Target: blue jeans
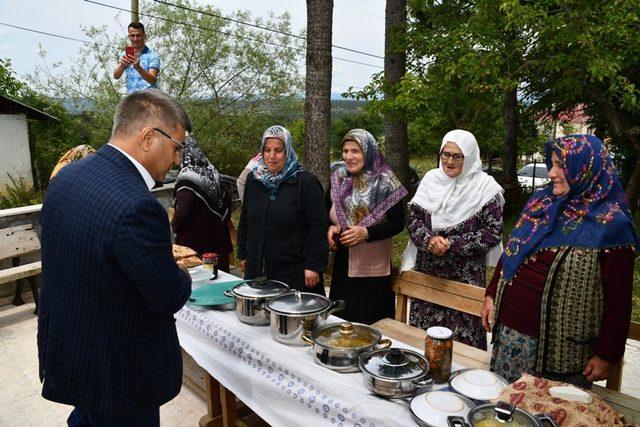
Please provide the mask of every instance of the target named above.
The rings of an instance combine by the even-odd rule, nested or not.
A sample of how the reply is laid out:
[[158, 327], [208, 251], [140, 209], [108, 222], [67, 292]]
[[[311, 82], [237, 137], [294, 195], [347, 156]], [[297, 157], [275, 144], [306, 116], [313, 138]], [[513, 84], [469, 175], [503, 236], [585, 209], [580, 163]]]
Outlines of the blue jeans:
[[76, 406], [67, 419], [68, 426], [73, 427], [158, 427], [160, 424], [159, 407], [154, 407], [149, 409], [143, 410], [136, 414], [124, 417], [115, 417], [94, 413], [88, 412]]

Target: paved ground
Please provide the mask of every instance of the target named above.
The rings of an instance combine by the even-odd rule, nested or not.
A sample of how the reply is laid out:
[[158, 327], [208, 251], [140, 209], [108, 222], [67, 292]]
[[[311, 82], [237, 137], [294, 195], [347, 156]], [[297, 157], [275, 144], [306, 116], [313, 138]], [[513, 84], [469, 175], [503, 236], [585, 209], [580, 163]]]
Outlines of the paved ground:
[[[45, 400], [40, 396], [41, 386], [38, 376], [38, 365], [36, 341], [37, 321], [33, 314], [34, 304], [28, 303], [18, 307], [12, 305], [0, 307], [0, 426], [5, 427], [58, 426], [66, 426], [66, 419], [71, 410], [70, 406], [59, 404]], [[206, 411], [206, 401], [183, 385], [181, 393], [175, 399], [161, 407], [161, 425], [166, 426], [197, 426], [200, 418]]]
[[[19, 427], [42, 426], [65, 426], [67, 417], [71, 410], [69, 406], [47, 401], [40, 396], [41, 386], [38, 377], [38, 366], [36, 340], [37, 320], [33, 314], [34, 304], [28, 303], [22, 306], [16, 307], [11, 305], [0, 307], [0, 426], [5, 427], [14, 426]], [[180, 395], [161, 408], [161, 425], [166, 426], [197, 426], [200, 418], [206, 411], [206, 402], [184, 385]], [[623, 392], [640, 398], [640, 342], [634, 342], [626, 348], [622, 387]]]

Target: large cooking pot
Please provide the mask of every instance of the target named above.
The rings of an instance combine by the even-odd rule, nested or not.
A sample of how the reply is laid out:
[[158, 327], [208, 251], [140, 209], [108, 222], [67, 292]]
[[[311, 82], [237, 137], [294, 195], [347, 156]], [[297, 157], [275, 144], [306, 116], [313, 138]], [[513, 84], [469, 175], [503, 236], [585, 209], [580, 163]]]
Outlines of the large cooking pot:
[[270, 321], [272, 333], [275, 340], [287, 345], [300, 346], [310, 344], [302, 339], [302, 335], [311, 333], [325, 324], [328, 316], [337, 311], [345, 308], [345, 302], [341, 300], [333, 302], [328, 298], [314, 293], [295, 291], [275, 297], [266, 303], [266, 308], [270, 313]]
[[289, 286], [283, 282], [266, 279], [258, 279], [247, 281], [237, 285], [225, 292], [225, 295], [236, 299], [236, 313], [238, 320], [244, 323], [257, 326], [262, 326], [269, 325], [270, 321], [269, 313], [264, 306], [271, 299], [286, 293], [289, 291]]
[[413, 395], [419, 387], [427, 386], [433, 383], [433, 378], [428, 378], [429, 364], [425, 357], [416, 352], [410, 350], [397, 348], [389, 348], [362, 354], [359, 358], [359, 368], [366, 379], [367, 385], [373, 393], [388, 398], [405, 398]]
[[361, 354], [374, 350], [391, 347], [390, 339], [381, 339], [381, 333], [374, 328], [363, 324], [347, 322], [325, 325], [310, 334], [303, 334], [301, 339], [313, 345], [313, 352], [316, 362], [322, 366], [340, 372], [357, 372], [359, 368], [358, 361]]
[[468, 412], [467, 421], [462, 417], [448, 417], [448, 425], [451, 427], [543, 427], [545, 422], [554, 427], [557, 426], [553, 417], [547, 414], [543, 414], [533, 415], [506, 402], [499, 401], [495, 404], [491, 403], [480, 405]]

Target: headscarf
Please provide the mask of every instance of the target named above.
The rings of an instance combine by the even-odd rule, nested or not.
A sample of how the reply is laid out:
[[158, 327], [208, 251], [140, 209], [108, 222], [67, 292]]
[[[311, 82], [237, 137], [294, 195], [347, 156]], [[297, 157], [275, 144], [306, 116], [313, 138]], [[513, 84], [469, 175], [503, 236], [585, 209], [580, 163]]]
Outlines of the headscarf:
[[349, 226], [358, 225], [366, 227], [376, 224], [383, 218], [386, 212], [403, 198], [408, 193], [397, 178], [384, 158], [376, 140], [371, 133], [362, 129], [353, 129], [346, 134], [341, 143], [352, 140], [360, 147], [364, 156], [364, 166], [357, 175], [352, 175], [342, 161], [331, 175], [331, 197], [339, 223], [344, 228]]
[[542, 249], [559, 247], [563, 246], [598, 249], [632, 245], [637, 249], [640, 242], [635, 230], [624, 192], [618, 178], [617, 172], [609, 155], [601, 140], [591, 135], [569, 135], [546, 143], [546, 163], [550, 170], [552, 166], [552, 153], [556, 153], [560, 161], [564, 163], [563, 172], [571, 190], [565, 196], [554, 196], [552, 185], [537, 192], [529, 199], [507, 242], [503, 259], [503, 277], [507, 282], [512, 279], [520, 265], [527, 259]]
[[280, 140], [284, 143], [285, 151], [285, 164], [282, 170], [274, 174], [269, 172], [264, 160], [264, 156], [261, 156], [253, 171], [255, 178], [261, 181], [269, 191], [269, 198], [274, 201], [278, 193], [278, 189], [281, 184], [297, 175], [303, 169], [298, 157], [293, 148], [291, 133], [285, 128], [279, 125], [275, 125], [268, 128], [263, 134], [260, 152], [263, 153], [267, 138], [275, 138]]
[[[426, 173], [419, 186], [414, 197], [409, 203], [417, 205], [431, 214], [432, 231], [444, 230], [452, 228], [477, 214], [490, 202], [498, 196], [500, 203], [504, 203], [503, 188], [496, 182], [494, 178], [482, 171], [482, 165], [479, 148], [476, 139], [472, 133], [461, 129], [457, 129], [449, 132], [443, 137], [440, 152], [448, 142], [456, 143], [464, 155], [464, 162], [460, 175], [454, 178], [449, 177], [444, 171], [444, 164], [440, 159], [439, 167]], [[410, 239], [403, 257], [402, 271], [412, 269], [415, 265], [417, 249]], [[489, 250], [486, 257], [486, 264], [495, 266], [503, 250], [500, 243]]]
[[91, 155], [95, 153], [95, 149], [89, 145], [82, 144], [72, 148], [69, 150], [61, 157], [51, 173], [50, 180], [65, 166], [73, 162], [81, 159]]
[[203, 201], [209, 210], [223, 221], [225, 221], [230, 212], [224, 201], [224, 195], [221, 183], [221, 179], [218, 171], [208, 159], [192, 135], [188, 135], [185, 140], [181, 155], [181, 169], [176, 179], [175, 186], [176, 193], [180, 191], [190, 191]]

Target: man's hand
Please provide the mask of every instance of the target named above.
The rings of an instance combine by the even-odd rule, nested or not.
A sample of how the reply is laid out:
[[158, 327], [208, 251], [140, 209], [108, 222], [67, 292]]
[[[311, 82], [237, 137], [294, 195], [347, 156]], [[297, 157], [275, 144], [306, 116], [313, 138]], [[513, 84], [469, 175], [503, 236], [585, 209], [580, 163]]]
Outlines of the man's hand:
[[493, 319], [494, 315], [494, 299], [490, 296], [486, 296], [484, 302], [481, 312], [481, 316], [482, 324], [484, 328], [487, 332], [491, 332], [491, 323]]
[[594, 355], [587, 363], [583, 372], [583, 375], [591, 382], [603, 380], [608, 378], [613, 374], [615, 369], [615, 365], [603, 359], [596, 355]]
[[133, 65], [139, 63], [139, 57], [135, 56], [127, 55], [125, 54], [121, 59], [120, 64], [125, 68], [131, 65]]
[[427, 247], [428, 251], [433, 255], [438, 256], [443, 256], [448, 250], [450, 246], [450, 242], [446, 239], [440, 236], [435, 236], [430, 239]]
[[240, 267], [243, 272], [246, 272], [247, 266], [247, 260], [240, 260]]
[[331, 225], [328, 229], [327, 235], [327, 239], [329, 244], [330, 249], [335, 252], [338, 249], [337, 244], [335, 238], [336, 234], [338, 237], [340, 233], [340, 227], [335, 225]]
[[311, 288], [315, 286], [319, 283], [319, 273], [318, 273], [314, 271], [305, 269], [304, 271], [305, 279], [305, 285], [307, 288]]
[[351, 247], [365, 242], [368, 237], [368, 232], [366, 227], [360, 226], [352, 226], [347, 229], [343, 231], [340, 237], [340, 242], [347, 247]]

